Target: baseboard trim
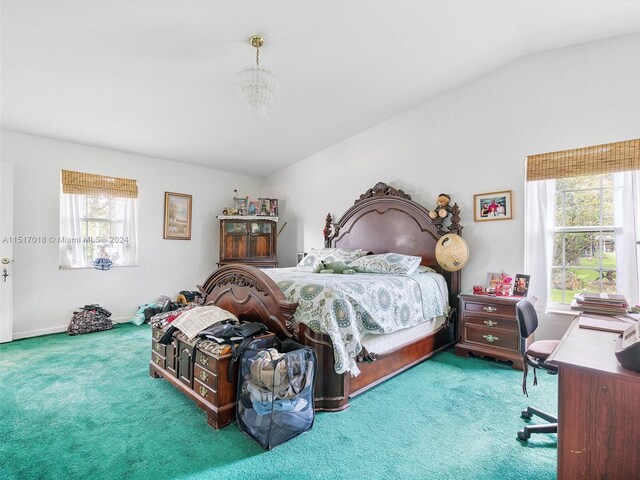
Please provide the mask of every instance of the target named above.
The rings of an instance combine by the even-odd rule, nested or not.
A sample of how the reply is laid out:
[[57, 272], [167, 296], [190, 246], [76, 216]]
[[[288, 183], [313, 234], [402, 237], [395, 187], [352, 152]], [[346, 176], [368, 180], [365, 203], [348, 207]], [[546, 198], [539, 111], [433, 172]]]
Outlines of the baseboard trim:
[[[61, 325], [63, 326], [50, 327], [50, 328], [21, 332], [14, 332], [12, 338], [13, 340], [17, 340], [27, 338], [59, 333], [67, 331], [68, 325]], [[111, 319], [115, 323], [129, 323], [132, 317], [115, 317]]]

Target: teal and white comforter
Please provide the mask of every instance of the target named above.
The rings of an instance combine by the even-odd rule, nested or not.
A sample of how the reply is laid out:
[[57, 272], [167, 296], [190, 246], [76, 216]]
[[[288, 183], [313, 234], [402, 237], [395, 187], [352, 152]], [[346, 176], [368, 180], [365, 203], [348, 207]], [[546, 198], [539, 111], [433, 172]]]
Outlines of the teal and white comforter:
[[385, 334], [411, 327], [448, 313], [448, 290], [444, 277], [436, 273], [426, 272], [409, 275], [387, 274], [359, 274], [349, 275], [312, 273], [307, 270], [295, 267], [262, 270], [276, 282], [289, 301], [299, 302], [293, 319], [310, 327], [313, 331], [329, 335], [334, 347], [336, 373], [350, 372], [354, 376], [360, 374], [355, 359], [362, 347], [361, 340], [365, 334]]

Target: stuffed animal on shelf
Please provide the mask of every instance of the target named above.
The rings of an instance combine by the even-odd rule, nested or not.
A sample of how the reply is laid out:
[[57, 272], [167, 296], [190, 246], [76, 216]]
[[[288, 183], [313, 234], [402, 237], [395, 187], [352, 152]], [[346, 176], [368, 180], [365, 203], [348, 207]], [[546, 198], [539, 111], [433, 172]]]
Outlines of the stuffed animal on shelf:
[[451, 206], [449, 205], [450, 201], [450, 196], [442, 192], [438, 197], [436, 201], [437, 205], [435, 209], [429, 212], [430, 218], [434, 219], [439, 217], [441, 218], [445, 218], [451, 210]]
[[314, 273], [333, 274], [354, 274], [357, 272], [351, 268], [345, 263], [340, 261], [332, 262], [328, 262], [321, 261], [319, 265], [314, 269]]

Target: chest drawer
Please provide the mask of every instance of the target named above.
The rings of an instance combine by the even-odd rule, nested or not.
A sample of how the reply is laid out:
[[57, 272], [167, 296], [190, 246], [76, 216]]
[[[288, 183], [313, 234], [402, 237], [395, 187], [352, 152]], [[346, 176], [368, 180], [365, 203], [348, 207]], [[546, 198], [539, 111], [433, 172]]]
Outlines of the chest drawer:
[[154, 338], [152, 341], [152, 352], [160, 355], [166, 357], [166, 346], [157, 342]]
[[514, 318], [516, 314], [514, 305], [491, 304], [487, 303], [479, 302], [465, 302], [465, 311], [469, 312], [511, 317]]
[[465, 324], [475, 326], [489, 330], [494, 329], [499, 329], [512, 331], [517, 333], [517, 323], [515, 319], [511, 318], [492, 316], [486, 316], [474, 314], [468, 314], [465, 318]]
[[495, 348], [500, 348], [517, 351], [518, 347], [518, 336], [517, 332], [486, 327], [469, 325], [465, 327], [465, 339], [467, 342], [485, 345]]
[[197, 379], [194, 379], [193, 389], [197, 395], [206, 400], [214, 405], [219, 405], [218, 392], [212, 389]]
[[[194, 378], [200, 382], [204, 384], [213, 390], [218, 390], [218, 374], [209, 371], [203, 368], [197, 363], [194, 366]], [[226, 371], [222, 373], [226, 374]]]

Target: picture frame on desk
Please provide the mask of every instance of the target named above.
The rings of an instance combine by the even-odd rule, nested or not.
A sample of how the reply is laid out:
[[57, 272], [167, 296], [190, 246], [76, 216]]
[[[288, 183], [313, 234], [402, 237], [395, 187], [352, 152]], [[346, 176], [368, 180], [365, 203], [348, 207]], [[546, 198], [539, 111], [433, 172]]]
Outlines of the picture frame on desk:
[[528, 296], [529, 285], [530, 279], [530, 275], [520, 274], [516, 274], [514, 281], [514, 286], [512, 296], [517, 297], [523, 297], [523, 298]]

